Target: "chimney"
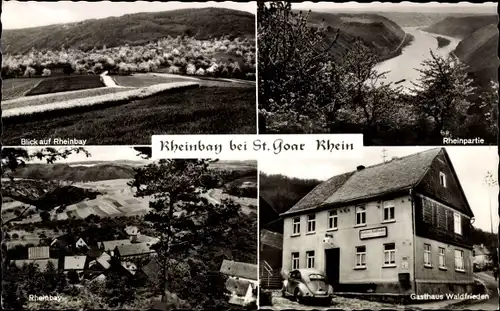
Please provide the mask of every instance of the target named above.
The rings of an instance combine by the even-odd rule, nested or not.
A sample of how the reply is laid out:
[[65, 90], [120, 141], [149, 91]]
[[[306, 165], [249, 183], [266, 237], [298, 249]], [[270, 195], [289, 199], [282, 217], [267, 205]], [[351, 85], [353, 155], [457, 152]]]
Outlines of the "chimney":
[[361, 170], [365, 169], [365, 166], [361, 165], [357, 166], [357, 171], [361, 171]]

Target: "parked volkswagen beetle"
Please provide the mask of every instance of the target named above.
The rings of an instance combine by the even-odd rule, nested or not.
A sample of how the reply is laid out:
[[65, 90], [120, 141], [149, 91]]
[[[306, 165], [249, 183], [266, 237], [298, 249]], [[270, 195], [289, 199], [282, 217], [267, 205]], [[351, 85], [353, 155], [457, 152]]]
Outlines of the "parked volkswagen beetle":
[[293, 296], [297, 302], [302, 303], [308, 300], [311, 301], [320, 302], [330, 304], [333, 294], [333, 287], [328, 284], [326, 276], [324, 273], [316, 269], [307, 268], [309, 269], [297, 269], [287, 273], [286, 271], [282, 273], [284, 278], [282, 292], [283, 297]]

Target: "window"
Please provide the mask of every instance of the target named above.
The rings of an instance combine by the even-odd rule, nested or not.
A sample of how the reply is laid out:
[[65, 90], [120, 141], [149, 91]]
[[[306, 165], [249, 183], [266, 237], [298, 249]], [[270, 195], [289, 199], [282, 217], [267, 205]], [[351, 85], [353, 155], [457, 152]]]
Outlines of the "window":
[[332, 210], [334, 211], [329, 211], [328, 216], [328, 229], [337, 229], [338, 221], [337, 210]]
[[293, 235], [299, 235], [300, 233], [300, 217], [295, 217], [297, 218], [293, 218]]
[[431, 257], [431, 245], [429, 244], [424, 244], [424, 266], [432, 266]]
[[357, 206], [356, 209], [356, 225], [361, 225], [366, 224], [366, 207], [364, 206]]
[[461, 250], [455, 250], [455, 270], [464, 271], [464, 252]]
[[394, 220], [395, 218], [395, 209], [394, 202], [392, 201], [385, 201], [383, 205], [383, 214], [384, 212], [383, 219], [385, 221]]
[[308, 215], [307, 218], [307, 232], [310, 233], [315, 232], [315, 215]]
[[445, 252], [445, 248], [439, 247], [439, 253], [438, 251], [439, 257], [439, 268], [446, 268], [446, 263]]
[[439, 176], [440, 180], [440, 184], [444, 187], [446, 188], [446, 175], [442, 172], [440, 172]]
[[461, 235], [462, 233], [461, 219], [461, 215], [457, 213], [454, 213], [454, 232], [457, 234]]
[[358, 246], [357, 248], [356, 246], [355, 263], [355, 267], [357, 268], [361, 268], [366, 267], [366, 246]]
[[395, 263], [395, 255], [396, 251], [395, 247], [395, 243], [384, 244], [384, 265], [394, 265]]
[[299, 254], [298, 252], [294, 252], [293, 254], [292, 252], [292, 269], [299, 269]]
[[313, 251], [308, 251], [307, 253], [306, 251], [307, 264], [307, 268], [314, 268], [315, 260], [315, 252]]

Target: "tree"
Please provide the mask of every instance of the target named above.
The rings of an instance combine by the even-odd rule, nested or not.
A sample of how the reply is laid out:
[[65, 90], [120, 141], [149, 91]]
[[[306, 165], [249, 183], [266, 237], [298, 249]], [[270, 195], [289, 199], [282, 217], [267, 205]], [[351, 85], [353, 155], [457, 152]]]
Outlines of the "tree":
[[29, 67], [26, 67], [24, 74], [25, 77], [29, 77], [30, 78], [34, 75], [36, 74], [36, 70], [32, 67], [28, 66]]
[[46, 77], [51, 75], [51, 70], [46, 68], [44, 70], [43, 68], [42, 76]]
[[499, 86], [498, 82], [491, 81], [490, 86], [487, 90], [480, 95], [480, 108], [484, 111], [483, 116], [481, 120], [483, 124], [487, 124], [487, 131], [495, 138], [498, 134], [498, 103], [499, 95], [498, 97]]
[[[204, 194], [213, 183], [208, 168], [212, 161], [206, 160], [159, 160], [161, 161], [136, 169], [134, 180], [129, 184], [136, 188], [138, 196], [152, 196], [150, 203], [151, 212], [145, 216], [145, 220], [150, 222], [156, 233], [160, 238], [160, 242], [155, 245], [163, 270], [163, 288], [162, 300], [165, 301], [171, 292], [179, 291], [180, 298], [189, 298], [194, 305], [204, 308], [226, 302], [225, 289], [214, 293], [203, 285], [209, 272], [214, 270], [218, 270], [222, 260], [215, 262], [213, 256], [205, 257], [216, 245], [228, 247], [226, 240], [233, 235], [241, 237], [238, 233], [241, 206], [229, 201], [222, 202], [218, 205], [209, 204]], [[193, 296], [185, 292], [187, 280], [192, 280], [200, 290], [197, 295]], [[255, 247], [245, 252], [257, 252]], [[256, 226], [253, 235], [249, 239], [256, 235]], [[199, 261], [199, 257], [207, 259]]]
[[468, 114], [468, 110], [471, 105], [468, 98], [476, 89], [473, 85], [473, 80], [467, 76], [467, 66], [459, 61], [453, 54], [446, 57], [437, 55], [431, 51], [430, 58], [422, 62], [422, 68], [418, 69], [420, 76], [412, 91], [416, 96], [415, 100], [418, 104], [418, 108], [423, 117], [433, 119], [434, 137], [438, 142], [444, 135], [455, 135], [465, 120]]
[[259, 108], [264, 111], [263, 117], [272, 118], [273, 116], [264, 113], [280, 113], [287, 112], [290, 117], [289, 121], [284, 120], [281, 122], [299, 122], [304, 115], [314, 119], [322, 115], [322, 106], [330, 102], [327, 91], [332, 76], [325, 71], [332, 68], [328, 63], [330, 59], [329, 51], [337, 40], [338, 33], [330, 40], [327, 36], [327, 29], [322, 26], [317, 28], [309, 27], [307, 22], [308, 15], [293, 13], [290, 2], [279, 2], [271, 2], [268, 6], [263, 2], [258, 2], [258, 31], [259, 53], [258, 63], [259, 69]]

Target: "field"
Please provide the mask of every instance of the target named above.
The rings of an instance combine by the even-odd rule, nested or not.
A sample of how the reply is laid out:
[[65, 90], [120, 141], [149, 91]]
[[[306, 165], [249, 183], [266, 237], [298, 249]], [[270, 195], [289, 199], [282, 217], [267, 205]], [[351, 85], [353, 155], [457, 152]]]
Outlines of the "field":
[[[87, 189], [96, 190], [103, 194], [92, 200], [85, 200], [67, 207], [63, 213], [51, 212], [51, 218], [55, 219], [62, 220], [74, 217], [81, 219], [85, 218], [92, 214], [105, 217], [132, 216], [146, 214], [149, 210], [149, 197], [139, 198], [134, 197], [134, 191], [127, 185], [128, 179], [115, 179], [95, 182], [75, 183], [74, 186]], [[7, 210], [2, 212], [2, 217], [7, 219], [13, 216], [14, 211], [21, 206], [18, 201], [12, 201], [4, 204]], [[42, 221], [38, 213], [28, 217], [19, 223], [32, 223]], [[37, 239], [37, 236], [25, 236], [26, 243], [33, 243]]]
[[244, 88], [222, 87], [215, 88], [201, 87], [197, 89], [183, 90], [133, 101], [120, 105], [104, 106], [97, 109], [64, 115], [59, 111], [45, 114], [43, 118], [35, 118], [36, 115], [29, 115], [22, 118], [3, 118], [4, 144], [9, 145], [19, 145], [21, 138], [36, 137], [40, 139], [51, 137], [73, 137], [79, 139], [88, 139], [87, 144], [104, 144], [113, 145], [118, 144], [141, 145], [150, 144], [151, 136], [155, 134], [207, 134], [255, 133], [256, 129], [255, 106], [255, 88]]
[[40, 82], [45, 78], [20, 78], [18, 79], [3, 79], [2, 84], [2, 101], [20, 97], [24, 96], [28, 92]]
[[41, 80], [36, 86], [26, 93], [26, 96], [38, 95], [52, 93], [71, 91], [77, 90], [97, 88], [105, 86], [100, 77], [101, 76], [89, 75], [87, 76], [81, 76], [59, 77]]
[[[98, 88], [81, 90], [72, 92], [66, 92], [58, 94], [48, 94], [16, 98], [8, 101], [2, 102], [2, 108], [5, 109], [19, 108], [38, 105], [42, 105], [51, 104], [59, 102], [63, 102], [74, 99], [84, 98], [103, 95], [116, 93], [130, 90], [130, 88], [102, 87], [103, 88]], [[10, 79], [4, 81], [15, 80], [17, 79]]]
[[175, 82], [180, 82], [191, 81], [181, 76], [175, 77], [163, 77], [151, 75], [143, 74], [135, 74], [137, 75], [121, 76], [117, 75], [112, 77], [116, 84], [126, 87], [142, 87], [149, 86], [157, 84]]

